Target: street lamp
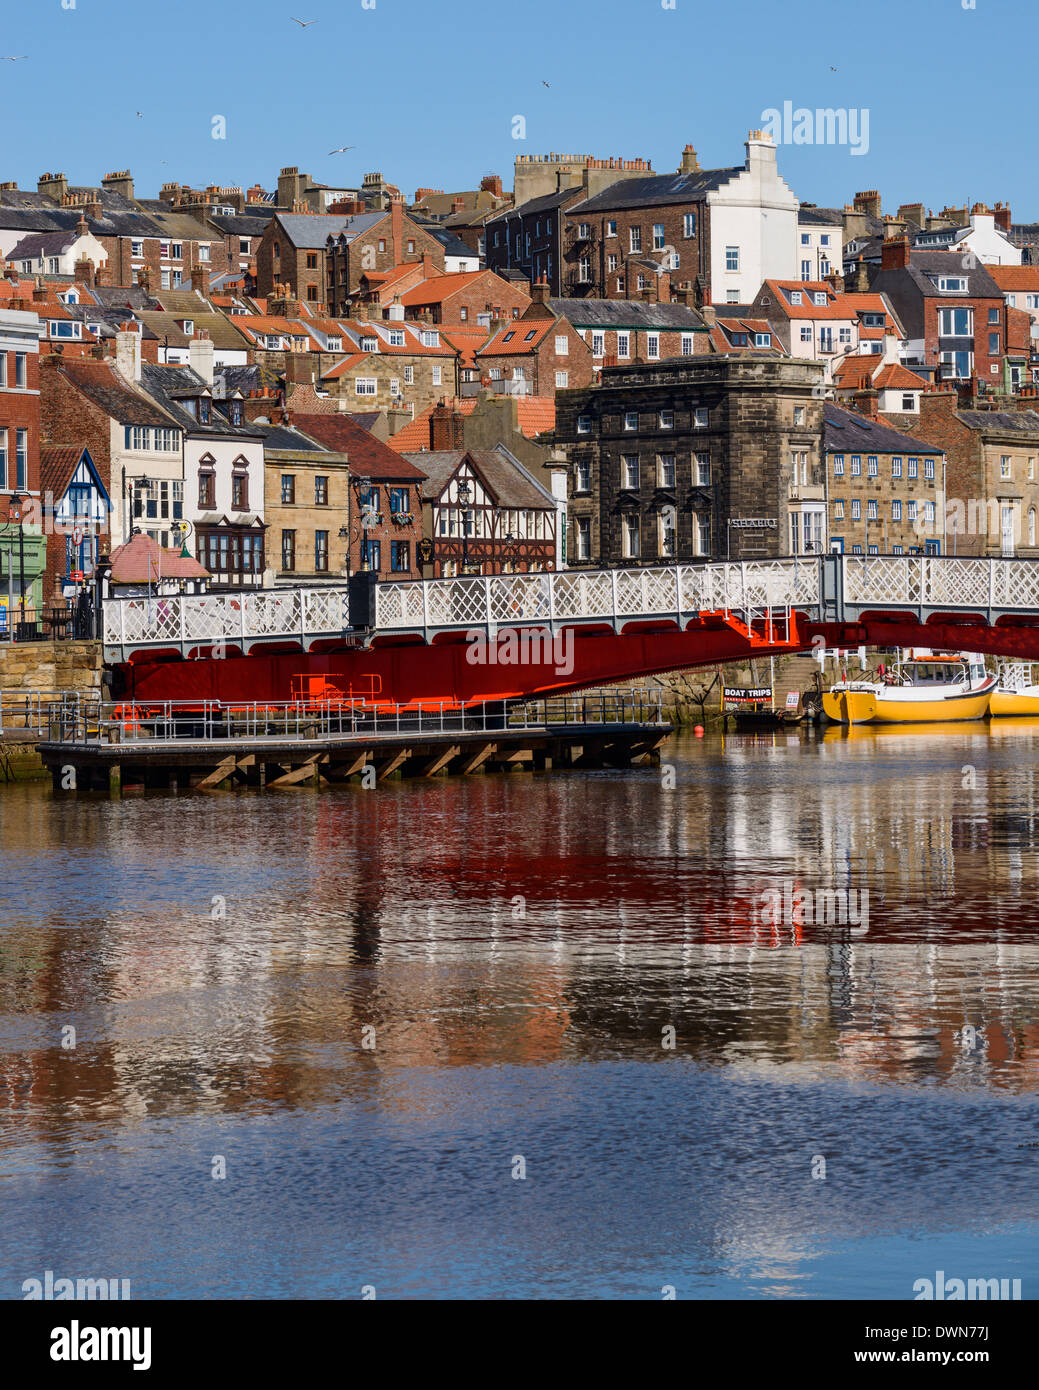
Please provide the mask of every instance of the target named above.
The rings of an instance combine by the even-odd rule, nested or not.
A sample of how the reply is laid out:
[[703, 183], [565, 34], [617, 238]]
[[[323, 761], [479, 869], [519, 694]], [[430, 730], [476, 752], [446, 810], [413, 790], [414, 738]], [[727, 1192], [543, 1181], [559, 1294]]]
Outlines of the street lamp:
[[15, 489], [9, 500], [8, 521], [17, 521], [19, 532], [19, 609], [20, 623], [25, 624], [25, 586], [24, 541], [24, 526], [22, 516], [22, 507], [23, 499]]
[[463, 478], [457, 483], [457, 497], [462, 510], [462, 535], [463, 545], [462, 574], [468, 573], [468, 530], [469, 524], [468, 507], [472, 498], [472, 489], [467, 479]]
[[361, 509], [362, 545], [362, 571], [370, 571], [368, 533], [369, 525], [374, 509], [371, 503], [371, 481], [369, 477], [357, 478], [358, 497]]

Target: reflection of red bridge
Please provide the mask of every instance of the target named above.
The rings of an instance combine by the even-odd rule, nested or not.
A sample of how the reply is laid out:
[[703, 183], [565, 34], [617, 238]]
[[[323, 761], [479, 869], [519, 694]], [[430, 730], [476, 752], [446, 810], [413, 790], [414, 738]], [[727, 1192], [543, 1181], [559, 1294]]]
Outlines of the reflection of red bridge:
[[109, 601], [104, 608], [105, 659], [117, 670], [116, 688], [140, 701], [214, 699], [228, 701], [351, 698], [380, 703], [469, 703], [572, 690], [684, 668], [804, 651], [821, 642], [830, 647], [920, 646], [971, 650], [1039, 662], [1039, 561], [943, 558], [833, 556], [729, 564], [495, 576], [376, 584], [360, 624], [344, 588]]

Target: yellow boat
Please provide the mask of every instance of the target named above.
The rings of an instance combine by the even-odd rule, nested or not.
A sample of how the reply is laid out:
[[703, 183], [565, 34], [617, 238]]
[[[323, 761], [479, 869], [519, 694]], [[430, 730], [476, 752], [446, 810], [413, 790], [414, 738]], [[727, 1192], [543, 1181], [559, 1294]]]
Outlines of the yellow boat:
[[992, 717], [1021, 716], [1039, 716], [1039, 685], [1033, 681], [1033, 667], [1026, 663], [1002, 663], [999, 669], [999, 683], [992, 696], [989, 712]]
[[929, 653], [908, 653], [882, 680], [840, 682], [823, 695], [823, 710], [829, 719], [840, 724], [932, 722], [958, 722], [983, 719], [987, 713], [996, 685], [996, 677], [987, 673], [981, 656], [970, 653], [937, 657]]

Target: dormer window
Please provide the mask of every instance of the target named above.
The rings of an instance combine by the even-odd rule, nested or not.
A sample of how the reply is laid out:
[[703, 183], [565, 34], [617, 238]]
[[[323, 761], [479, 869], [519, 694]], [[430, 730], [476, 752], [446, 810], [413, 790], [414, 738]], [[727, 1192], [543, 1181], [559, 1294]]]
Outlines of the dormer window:
[[194, 333], [194, 321], [190, 319], [184, 319], [181, 323], [182, 331], [188, 336], [192, 336]]
[[200, 397], [198, 400], [198, 406], [197, 417], [200, 423], [207, 424], [210, 422], [210, 400], [206, 397]]
[[439, 347], [439, 332], [435, 330], [423, 330], [421, 337], [423, 346], [434, 347]]
[[938, 277], [937, 282], [938, 289], [943, 292], [966, 292], [968, 287], [968, 282], [966, 277]]
[[814, 303], [816, 306], [825, 307], [828, 302], [828, 298], [825, 292], [820, 291], [814, 293]]
[[388, 338], [389, 344], [393, 346], [405, 346], [406, 341], [405, 334], [403, 330], [398, 329], [389, 331]]
[[231, 425], [240, 426], [243, 422], [243, 411], [242, 402], [237, 400], [232, 400], [229, 404], [229, 417]]
[[796, 305], [802, 304], [802, 293], [799, 291], [794, 291], [790, 293], [790, 300], [791, 304]]
[[326, 341], [326, 350], [334, 352], [342, 351], [342, 339], [338, 337], [328, 337]]
[[361, 352], [378, 352], [378, 339], [374, 337], [363, 337], [360, 341]]

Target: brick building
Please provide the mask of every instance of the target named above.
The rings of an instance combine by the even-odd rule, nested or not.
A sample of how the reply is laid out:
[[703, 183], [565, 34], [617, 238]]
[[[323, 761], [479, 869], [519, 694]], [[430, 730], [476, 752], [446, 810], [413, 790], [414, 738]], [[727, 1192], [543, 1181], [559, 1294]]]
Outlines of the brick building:
[[290, 408], [289, 423], [327, 448], [348, 457], [351, 489], [347, 537], [338, 543], [344, 548], [348, 573], [368, 568], [383, 578], [421, 578], [418, 546], [422, 536], [419, 488], [425, 476], [418, 467], [343, 414], [333, 415], [292, 413]]
[[400, 296], [406, 320], [426, 317], [431, 324], [457, 325], [482, 325], [489, 328], [495, 320], [517, 320], [531, 303], [530, 295], [523, 289], [489, 270], [475, 272], [447, 274], [423, 280]]
[[42, 600], [47, 545], [43, 522], [40, 475], [40, 435], [41, 431], [39, 353], [40, 327], [36, 314], [22, 310], [1, 309], [0, 314], [0, 629], [8, 636], [18, 621], [34, 621]]
[[591, 385], [594, 377], [592, 353], [585, 341], [562, 314], [549, 317], [525, 317], [500, 327], [474, 356], [481, 380], [488, 380], [493, 389], [514, 391], [523, 395], [546, 396], [557, 390]]
[[[428, 258], [428, 266], [438, 274], [445, 271], [445, 249], [443, 243], [427, 229], [407, 215], [400, 200], [393, 199], [388, 210], [354, 216], [337, 230], [330, 230], [326, 238], [322, 296], [331, 315], [349, 314], [361, 290], [363, 276], [390, 272], [401, 266]], [[258, 262], [258, 283], [262, 283], [262, 271]]]
[[605, 368], [598, 388], [558, 392], [555, 440], [569, 458], [568, 564], [646, 564], [695, 559], [748, 559], [789, 553], [793, 538], [822, 538], [825, 510], [822, 446], [823, 402], [813, 391], [821, 382], [823, 367], [814, 363], [715, 355]]
[[905, 330], [902, 363], [915, 371], [964, 382], [979, 380], [997, 386], [1003, 379], [1006, 348], [1006, 307], [1001, 289], [977, 257], [946, 251], [911, 251], [908, 240], [898, 236], [883, 242], [881, 268], [871, 282], [871, 290], [887, 298]]

